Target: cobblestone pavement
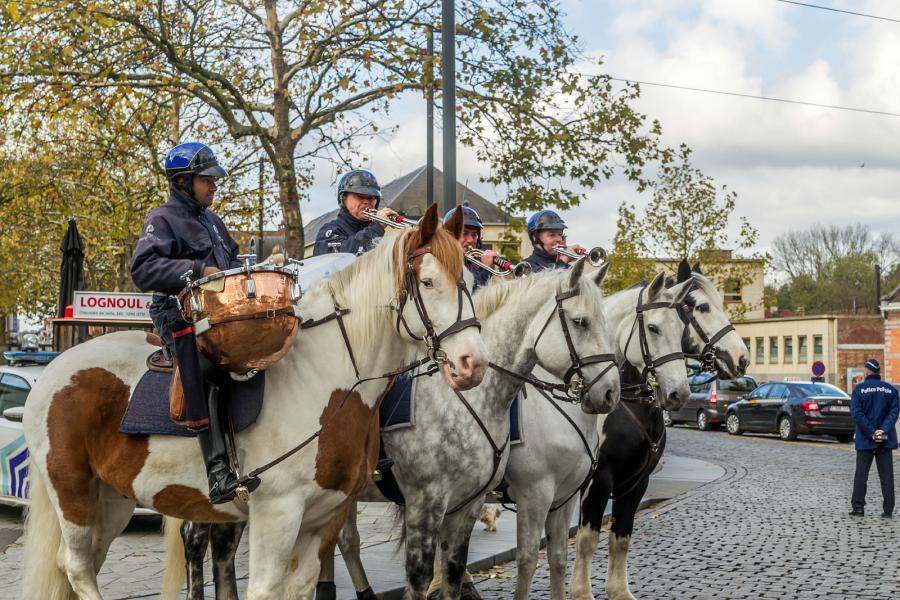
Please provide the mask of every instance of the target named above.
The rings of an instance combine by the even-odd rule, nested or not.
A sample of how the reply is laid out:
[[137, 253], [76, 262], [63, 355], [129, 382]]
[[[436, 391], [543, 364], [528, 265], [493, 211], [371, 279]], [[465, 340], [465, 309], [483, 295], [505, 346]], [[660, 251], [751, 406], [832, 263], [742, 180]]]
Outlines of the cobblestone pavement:
[[[783, 442], [774, 437], [751, 435], [732, 437], [723, 432], [704, 432], [679, 427], [669, 430], [668, 452], [714, 462], [726, 468], [726, 476], [686, 495], [663, 503], [638, 515], [629, 561], [629, 580], [632, 593], [641, 600], [835, 599], [842, 600], [900, 598], [900, 517], [881, 519], [881, 492], [874, 467], [870, 475], [867, 514], [863, 519], [847, 517], [855, 459], [852, 445], [819, 441]], [[492, 577], [477, 584], [485, 600], [508, 600], [515, 590], [515, 562], [493, 569]], [[595, 598], [605, 598], [607, 554], [606, 539], [602, 537], [592, 565], [592, 585]], [[543, 553], [532, 590], [532, 598], [549, 598], [549, 573]], [[575, 552], [570, 539], [569, 575]], [[895, 472], [899, 461], [895, 452]]]

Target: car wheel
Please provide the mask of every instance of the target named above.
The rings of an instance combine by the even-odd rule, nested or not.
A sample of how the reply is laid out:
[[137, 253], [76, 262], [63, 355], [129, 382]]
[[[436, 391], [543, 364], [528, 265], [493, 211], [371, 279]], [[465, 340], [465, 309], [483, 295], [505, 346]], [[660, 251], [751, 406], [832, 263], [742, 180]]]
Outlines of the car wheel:
[[854, 434], [848, 434], [846, 435], [839, 435], [835, 436], [837, 439], [839, 443], [849, 443], [853, 442], [854, 438]]
[[795, 440], [797, 436], [796, 428], [792, 420], [787, 416], [785, 416], [780, 419], [778, 429], [779, 434], [782, 440], [789, 441]]
[[711, 430], [710, 420], [708, 415], [704, 409], [698, 412], [696, 421], [698, 429], [703, 431], [707, 431]]
[[668, 410], [663, 410], [663, 421], [665, 426], [667, 427], [671, 427], [674, 425], [674, 421], [672, 419], [670, 414]]
[[726, 419], [726, 428], [729, 434], [734, 435], [740, 435], [744, 432], [741, 427], [740, 420], [739, 416], [735, 413], [729, 413]]

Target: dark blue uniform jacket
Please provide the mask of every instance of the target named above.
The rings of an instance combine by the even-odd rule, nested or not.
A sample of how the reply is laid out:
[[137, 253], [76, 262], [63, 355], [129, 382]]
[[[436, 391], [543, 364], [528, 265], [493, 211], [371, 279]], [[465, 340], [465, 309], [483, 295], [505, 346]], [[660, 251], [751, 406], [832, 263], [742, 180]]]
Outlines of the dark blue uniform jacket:
[[174, 295], [181, 291], [186, 284], [180, 277], [187, 271], [192, 271], [191, 280], [202, 278], [203, 267], [210, 266], [223, 270], [240, 266], [237, 256], [239, 247], [231, 237], [221, 219], [210, 210], [205, 208], [185, 193], [172, 189], [167, 202], [151, 211], [144, 224], [132, 260], [131, 272], [134, 283], [142, 291], [154, 291], [161, 294]]
[[[882, 381], [880, 376], [874, 374], [866, 377], [864, 381], [856, 386], [852, 394], [851, 407], [852, 415], [856, 426], [855, 445], [858, 450], [869, 450], [879, 448], [886, 448], [895, 449], [899, 446], [895, 426], [900, 410], [900, 400], [898, 400], [898, 391], [891, 385]], [[872, 440], [871, 436], [876, 429], [881, 429], [887, 434], [888, 438], [885, 442], [877, 443]]]
[[560, 268], [567, 269], [572, 267], [561, 260], [558, 254], [554, 253], [551, 255], [539, 247], [535, 247], [532, 254], [523, 260], [531, 264], [533, 273], [536, 273], [547, 269]]
[[342, 207], [336, 218], [322, 226], [317, 235], [313, 255], [317, 256], [333, 252], [342, 252], [360, 254], [372, 249], [377, 239], [383, 237], [384, 231], [380, 225], [372, 221], [364, 221], [356, 219]]

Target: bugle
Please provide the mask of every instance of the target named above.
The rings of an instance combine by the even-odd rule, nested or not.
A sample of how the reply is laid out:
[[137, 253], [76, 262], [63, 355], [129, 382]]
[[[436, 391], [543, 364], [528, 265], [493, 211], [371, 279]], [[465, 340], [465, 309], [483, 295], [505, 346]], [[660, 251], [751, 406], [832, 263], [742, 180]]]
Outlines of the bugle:
[[400, 229], [404, 229], [418, 226], [418, 221], [410, 219], [398, 214], [392, 215], [386, 218], [379, 215], [377, 211], [372, 209], [366, 209], [362, 213], [371, 220], [385, 226]]
[[595, 247], [588, 250], [584, 250], [574, 251], [570, 250], [564, 246], [557, 246], [552, 249], [558, 254], [577, 259], [586, 256], [591, 265], [598, 267], [604, 263], [608, 257], [606, 250], [601, 247]]
[[465, 259], [479, 267], [488, 271], [493, 275], [501, 277], [505, 277], [511, 274], [515, 277], [523, 277], [531, 274], [532, 270], [530, 264], [523, 261], [513, 265], [511, 262], [500, 256], [495, 256], [492, 262], [493, 266], [486, 265], [481, 261], [484, 251], [480, 249], [472, 249], [465, 252]]

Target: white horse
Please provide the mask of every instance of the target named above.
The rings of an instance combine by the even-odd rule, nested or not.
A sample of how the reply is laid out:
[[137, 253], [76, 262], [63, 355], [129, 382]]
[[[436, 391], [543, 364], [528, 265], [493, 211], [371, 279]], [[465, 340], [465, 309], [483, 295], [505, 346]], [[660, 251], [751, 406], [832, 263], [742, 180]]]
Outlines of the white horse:
[[[568, 533], [572, 512], [579, 500], [578, 492], [586, 484], [594, 468], [599, 448], [597, 429], [597, 417], [568, 404], [555, 402], [528, 385], [521, 418], [524, 443], [512, 447], [505, 475], [509, 497], [516, 502], [517, 520], [517, 575], [516, 600], [527, 600], [537, 562], [542, 530], [547, 532], [547, 553], [550, 569], [551, 599], [564, 600]], [[694, 281], [688, 281], [667, 290], [664, 286], [664, 274], [660, 273], [649, 286], [624, 290], [605, 298], [603, 311], [620, 364], [627, 363], [640, 368], [665, 356], [675, 356], [681, 352], [684, 325], [675, 310], [691, 290]], [[677, 358], [653, 368], [662, 395], [668, 405], [681, 405], [689, 395], [684, 361]], [[639, 295], [644, 303], [658, 303], [660, 307], [645, 311], [642, 322], [638, 320]], [[646, 348], [639, 342], [646, 338]], [[643, 334], [636, 329], [646, 328]]]
[[[416, 230], [387, 234], [378, 247], [344, 270], [311, 288], [298, 303], [302, 316], [316, 320], [349, 308], [343, 319], [346, 341], [334, 323], [303, 330], [285, 357], [268, 369], [264, 403], [256, 423], [236, 436], [242, 464], [252, 469], [284, 456], [303, 442], [306, 446], [262, 475], [262, 485], [250, 496], [248, 513], [235, 503], [213, 506], [208, 501], [205, 469], [195, 439], [160, 436], [128, 436], [117, 431], [132, 390], [145, 371], [145, 359], [154, 349], [140, 332], [114, 333], [74, 347], [50, 364], [30, 394], [24, 417], [24, 430], [32, 456], [31, 505], [26, 524], [24, 597], [30, 600], [76, 597], [88, 600], [100, 600], [96, 577], [112, 541], [124, 528], [137, 504], [176, 517], [205, 522], [252, 520], [248, 599], [311, 598], [325, 550], [330, 550], [353, 499], [365, 487], [377, 459], [378, 434], [377, 404], [390, 379], [379, 377], [410, 363], [427, 344], [442, 361], [442, 372], [452, 387], [465, 390], [479, 383], [486, 368], [486, 349], [476, 328], [459, 326], [474, 315], [459, 283], [464, 259], [456, 238], [462, 225], [461, 210], [448, 223], [449, 232], [439, 227], [435, 208], [431, 207]], [[361, 376], [378, 378], [360, 384]]]

